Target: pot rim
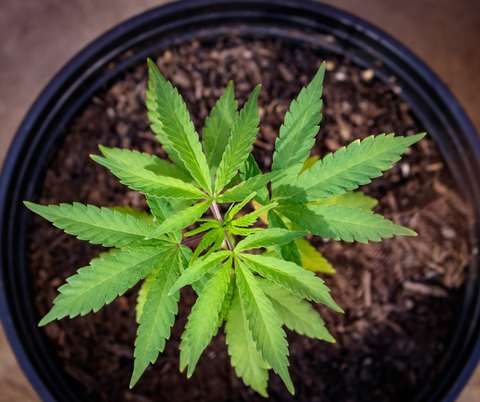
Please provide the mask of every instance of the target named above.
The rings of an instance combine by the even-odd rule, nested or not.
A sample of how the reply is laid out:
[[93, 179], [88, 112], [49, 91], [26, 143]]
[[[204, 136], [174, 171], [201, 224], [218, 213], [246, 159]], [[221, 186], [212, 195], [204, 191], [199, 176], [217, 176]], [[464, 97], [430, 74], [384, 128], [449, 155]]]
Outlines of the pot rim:
[[[43, 115], [70, 94], [78, 76], [83, 76], [96, 69], [107, 60], [122, 52], [126, 48], [125, 41], [145, 26], [152, 25], [159, 21], [200, 21], [208, 19], [212, 15], [200, 10], [210, 10], [214, 13], [220, 13], [224, 10], [259, 18], [280, 13], [284, 10], [292, 10], [290, 17], [294, 23], [315, 23], [319, 14], [336, 21], [344, 29], [336, 33], [350, 44], [370, 39], [375, 44], [403, 62], [406, 70], [414, 71], [430, 93], [424, 96], [435, 96], [442, 100], [446, 119], [450, 117], [455, 124], [455, 129], [464, 136], [461, 145], [454, 132], [449, 134], [451, 141], [462, 150], [461, 157], [475, 161], [468, 165], [469, 181], [465, 186], [471, 186], [471, 201], [480, 201], [480, 187], [475, 176], [480, 170], [480, 141], [472, 124], [456, 99], [436, 75], [416, 56], [399, 42], [371, 24], [357, 17], [333, 7], [309, 0], [236, 0], [234, 5], [230, 0], [183, 0], [155, 8], [123, 22], [101, 36], [81, 51], [61, 69], [45, 88], [30, 109], [19, 128], [5, 160], [0, 177], [0, 216], [5, 227], [0, 232], [1, 255], [0, 266], [0, 314], [7, 337], [23, 370], [37, 392], [44, 401], [56, 401], [55, 393], [47, 386], [30, 359], [25, 343], [30, 335], [23, 333], [27, 328], [19, 323], [18, 318], [12, 317], [11, 284], [5, 281], [5, 266], [13, 263], [11, 251], [4, 245], [10, 243], [9, 234], [15, 231], [14, 225], [22, 226], [26, 223], [25, 212], [20, 223], [8, 218], [16, 215], [23, 205], [10, 205], [9, 200], [18, 200], [19, 190], [15, 188], [18, 175], [25, 175], [25, 168], [22, 163], [27, 149], [34, 150], [41, 138], [36, 137], [34, 133], [40, 124], [45, 124]], [[450, 387], [440, 395], [440, 391], [431, 400], [454, 401], [467, 382], [480, 360], [480, 325], [478, 321], [480, 302], [478, 293], [471, 289], [468, 297], [476, 300], [477, 306], [469, 314], [478, 320], [472, 324], [469, 334], [478, 337], [469, 343], [470, 356], [464, 365], [450, 382]], [[478, 273], [474, 266], [470, 272], [473, 282], [478, 282]], [[24, 241], [24, 232], [19, 232], [18, 248], [22, 248]], [[33, 192], [32, 183], [22, 194]], [[477, 242], [477, 229], [470, 239]], [[22, 280], [27, 281], [23, 272]], [[417, 88], [421, 93], [425, 88]], [[473, 261], [472, 266], [479, 262]]]

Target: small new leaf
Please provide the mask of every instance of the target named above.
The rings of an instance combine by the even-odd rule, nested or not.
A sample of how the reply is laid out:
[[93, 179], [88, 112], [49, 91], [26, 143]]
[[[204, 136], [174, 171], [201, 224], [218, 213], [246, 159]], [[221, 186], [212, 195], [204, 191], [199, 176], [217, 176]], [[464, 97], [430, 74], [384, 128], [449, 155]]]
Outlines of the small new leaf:
[[240, 252], [246, 250], [277, 245], [285, 244], [300, 237], [302, 237], [308, 233], [304, 231], [292, 231], [285, 229], [277, 229], [270, 229], [262, 231], [263, 232], [253, 234], [240, 241], [235, 248], [235, 252]]

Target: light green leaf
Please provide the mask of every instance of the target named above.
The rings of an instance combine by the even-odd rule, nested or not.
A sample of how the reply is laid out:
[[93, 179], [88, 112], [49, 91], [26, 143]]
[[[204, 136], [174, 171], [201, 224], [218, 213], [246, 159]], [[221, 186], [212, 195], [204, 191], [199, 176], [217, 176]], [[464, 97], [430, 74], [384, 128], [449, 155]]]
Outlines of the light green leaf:
[[276, 209], [301, 228], [309, 231], [314, 234], [327, 238], [331, 237], [335, 240], [344, 240], [350, 242], [355, 240], [364, 243], [371, 241], [381, 241], [382, 238], [389, 238], [395, 235], [401, 235], [416, 236], [416, 233], [409, 229], [394, 224], [390, 221], [385, 219], [380, 215], [374, 214], [370, 211], [365, 211], [355, 208], [342, 207], [323, 205], [316, 206], [310, 205], [290, 205], [286, 206], [280, 206]]
[[159, 352], [163, 352], [165, 345], [165, 340], [169, 339], [171, 328], [175, 321], [175, 316], [178, 311], [178, 301], [180, 297], [179, 291], [169, 296], [168, 291], [180, 275], [180, 270], [181, 260], [179, 255], [180, 251], [177, 247], [163, 263], [161, 268], [151, 285], [146, 297], [146, 301], [140, 319], [140, 324], [138, 328], [134, 354], [135, 360], [133, 374], [129, 387], [133, 387], [150, 363], [155, 363], [158, 357]]
[[266, 247], [279, 244], [285, 244], [295, 239], [303, 236], [308, 233], [304, 231], [293, 231], [284, 229], [274, 228], [257, 233], [251, 235], [240, 241], [235, 248], [235, 252], [239, 252], [256, 248]]
[[[262, 175], [262, 171], [259, 168], [254, 158], [253, 154], [249, 154], [249, 155], [244, 164], [240, 169], [241, 174], [240, 175], [241, 179], [245, 182], [254, 177]], [[268, 204], [270, 197], [269, 193], [265, 185], [258, 190], [257, 189], [257, 194], [254, 199], [261, 204], [264, 205]]]
[[117, 206], [113, 207], [109, 207], [110, 210], [119, 212], [125, 215], [130, 215], [144, 222], [148, 225], [151, 226], [156, 227], [157, 225], [153, 216], [154, 215], [152, 215], [145, 211], [141, 211], [137, 209], [133, 209], [129, 207], [121, 206]]
[[172, 249], [172, 244], [161, 247], [141, 247], [119, 252], [101, 260], [95, 259], [91, 261], [90, 266], [79, 269], [77, 274], [67, 279], [67, 283], [59, 288], [60, 295], [55, 299], [53, 308], [40, 322], [40, 327], [56, 319], [60, 319], [66, 316], [74, 317], [80, 314], [84, 315], [91, 311], [97, 312], [104, 304], [108, 304], [132, 287], [140, 280], [144, 278], [163, 261]]
[[376, 199], [366, 195], [360, 191], [350, 191], [338, 196], [331, 196], [333, 197], [318, 200], [311, 204], [316, 205], [329, 205], [346, 206], [352, 208], [356, 208], [364, 210], [371, 210], [379, 203]]
[[261, 175], [256, 176], [242, 182], [236, 186], [227, 190], [226, 192], [218, 196], [216, 200], [220, 203], [225, 203], [236, 202], [241, 201], [248, 197], [252, 192], [259, 191], [263, 188], [266, 187], [267, 183], [280, 174], [281, 174], [281, 170], [276, 172], [272, 172]]
[[91, 155], [91, 158], [100, 164], [106, 167], [116, 176], [121, 179], [121, 183], [129, 186], [131, 189], [140, 191], [143, 194], [157, 197], [172, 198], [195, 199], [206, 198], [206, 196], [201, 190], [194, 186], [175, 178], [157, 175], [150, 171], [125, 164], [123, 162], [105, 159], [96, 155]]
[[162, 264], [159, 264], [156, 268], [152, 270], [150, 274], [146, 277], [141, 286], [136, 300], [136, 304], [135, 308], [136, 312], [136, 321], [138, 325], [140, 322], [140, 318], [143, 313], [143, 308], [145, 304], [147, 296], [152, 284], [162, 267]]
[[119, 161], [128, 165], [134, 166], [148, 170], [158, 175], [176, 178], [185, 182], [191, 182], [192, 178], [188, 172], [181, 168], [157, 157], [158, 156], [148, 154], [133, 150], [114, 148], [108, 148], [101, 145], [98, 147], [106, 159]]
[[165, 233], [175, 232], [176, 231], [184, 228], [192, 224], [197, 221], [210, 206], [212, 204], [212, 200], [206, 200], [208, 201], [201, 202], [174, 215], [165, 220], [159, 227], [154, 230], [147, 236], [146, 235], [146, 240], [150, 239], [157, 238]]
[[[292, 262], [302, 267], [302, 261], [299, 250], [297, 244], [293, 241], [283, 244], [277, 244], [275, 247], [279, 254], [282, 259]], [[269, 228], [278, 228], [287, 230], [287, 227], [281, 218], [273, 209], [268, 212], [268, 224]]]
[[294, 263], [260, 255], [246, 254], [242, 254], [241, 257], [244, 261], [253, 271], [285, 288], [296, 295], [325, 304], [340, 313], [344, 311], [335, 303], [330, 295], [329, 290], [322, 279], [316, 276], [313, 272], [303, 269]]
[[[221, 228], [221, 224], [216, 220], [212, 220], [214, 221], [209, 221], [201, 225], [197, 228], [184, 234], [185, 237], [189, 237], [206, 231], [212, 229], [217, 228]], [[196, 220], [199, 221], [201, 220]]]
[[261, 208], [232, 221], [230, 225], [237, 227], [247, 227], [253, 225], [262, 214], [277, 206], [279, 204], [275, 203], [272, 203], [262, 207]]
[[152, 73], [155, 77], [154, 85], [150, 90], [155, 93], [156, 98], [152, 98], [155, 108], [151, 104], [149, 107], [150, 111], [158, 115], [158, 119], [163, 125], [161, 129], [173, 148], [175, 150], [187, 169], [200, 186], [210, 194], [212, 194], [211, 183], [207, 162], [200, 143], [198, 134], [196, 133], [185, 104], [177, 90], [173, 88], [171, 84], [165, 80], [154, 63], [148, 59], [149, 66]]
[[261, 354], [257, 351], [255, 343], [242, 307], [238, 289], [235, 288], [229, 311], [227, 317], [225, 326], [226, 338], [226, 343], [228, 346], [228, 353], [231, 357], [231, 364], [235, 369], [236, 375], [244, 381], [245, 385], [250, 386], [262, 396], [267, 397], [268, 367], [267, 363], [263, 361]]
[[252, 199], [254, 198], [257, 193], [256, 192], [252, 192], [249, 196], [240, 203], [238, 204], [232, 204], [228, 210], [225, 214], [224, 218], [227, 222], [232, 220], [235, 215]]
[[219, 314], [232, 277], [231, 258], [219, 269], [205, 286], [193, 307], [186, 326], [186, 338], [189, 351], [187, 378], [192, 375], [201, 354], [210, 342], [214, 333], [218, 328], [218, 324]]
[[281, 321], [290, 329], [302, 335], [306, 335], [310, 337], [334, 343], [335, 341], [326, 328], [324, 322], [316, 311], [312, 307], [309, 303], [280, 286], [266, 279], [257, 278], [261, 289], [265, 293], [272, 303]]
[[[113, 211], [108, 208], [99, 208], [92, 205], [84, 205], [79, 203], [44, 206], [28, 202], [24, 204], [32, 211], [40, 215], [51, 222], [57, 227], [64, 230], [66, 233], [77, 236], [79, 240], [87, 240], [94, 244], [101, 244], [106, 247], [115, 247], [119, 248], [130, 247], [137, 247], [141, 245], [153, 244], [144, 240], [145, 236], [153, 230], [155, 226], [150, 226], [143, 221], [135, 218], [131, 214], [126, 215], [117, 211]], [[166, 237], [161, 240], [166, 241]]]
[[219, 251], [205, 258], [201, 258], [197, 259], [193, 265], [184, 271], [184, 272], [178, 280], [170, 290], [170, 294], [175, 292], [184, 286], [190, 284], [197, 281], [202, 278], [205, 274], [217, 265], [223, 261], [231, 255], [231, 251]]
[[[176, 212], [173, 208], [171, 204], [167, 199], [162, 197], [158, 197], [146, 196], [147, 203], [155, 219], [158, 224], [162, 224], [166, 220], [174, 216]], [[182, 239], [182, 234], [181, 230], [178, 230], [169, 235], [178, 243], [180, 243]]]
[[283, 170], [283, 174], [272, 181], [272, 198], [275, 199], [281, 196], [288, 188], [291, 182], [301, 170], [304, 162], [308, 157], [311, 149], [315, 142], [315, 138], [319, 130], [319, 123], [322, 117], [320, 112], [322, 105], [321, 97], [322, 93], [322, 86], [325, 69], [325, 62], [323, 62], [316, 75], [307, 88], [303, 88], [298, 96], [297, 100], [293, 100], [290, 107], [290, 111], [286, 113], [284, 123], [280, 128], [279, 137], [276, 141], [275, 146], [275, 151], [273, 155], [272, 171]]
[[309, 270], [313, 272], [321, 272], [330, 274], [334, 274], [336, 271], [328, 261], [310, 244], [307, 240], [302, 238], [303, 239], [296, 239], [295, 242], [298, 247], [299, 252], [301, 259], [302, 264], [304, 268]]
[[259, 123], [257, 102], [260, 86], [257, 86], [240, 112], [240, 114], [233, 125], [232, 132], [224, 152], [216, 174], [215, 189], [215, 193], [219, 194], [237, 173], [244, 163], [253, 148], [252, 144], [255, 140]]
[[214, 230], [212, 230], [204, 235], [201, 241], [197, 247], [194, 253], [189, 265], [192, 265], [202, 251], [206, 249], [207, 247], [212, 246], [206, 256], [210, 255], [214, 251], [220, 247], [225, 238], [225, 232], [223, 228], [217, 228]]
[[260, 351], [263, 359], [267, 362], [282, 379], [286, 385], [288, 390], [293, 394], [294, 388], [288, 370], [288, 344], [285, 338], [285, 333], [281, 327], [281, 324], [271, 302], [265, 295], [259, 286], [253, 275], [245, 265], [235, 256], [235, 263], [236, 281], [238, 288], [242, 307], [258, 351]]
[[238, 103], [234, 97], [234, 88], [233, 81], [230, 81], [222, 95], [216, 103], [215, 107], [211, 110], [210, 115], [206, 119], [203, 131], [203, 146], [205, 151], [207, 164], [210, 168], [211, 177], [214, 176], [219, 165], [231, 134], [231, 130], [237, 117], [237, 111]]
[[360, 185], [370, 183], [371, 178], [380, 177], [382, 172], [391, 168], [393, 163], [399, 160], [402, 153], [411, 145], [423, 138], [425, 134], [419, 134], [407, 137], [382, 134], [376, 137], [371, 136], [362, 141], [358, 140], [351, 143], [347, 148], [343, 147], [333, 154], [329, 154], [310, 169], [298, 176], [288, 187], [279, 202], [286, 204], [294, 204], [314, 202], [322, 198], [328, 198], [334, 195], [340, 195], [349, 190], [354, 190]]

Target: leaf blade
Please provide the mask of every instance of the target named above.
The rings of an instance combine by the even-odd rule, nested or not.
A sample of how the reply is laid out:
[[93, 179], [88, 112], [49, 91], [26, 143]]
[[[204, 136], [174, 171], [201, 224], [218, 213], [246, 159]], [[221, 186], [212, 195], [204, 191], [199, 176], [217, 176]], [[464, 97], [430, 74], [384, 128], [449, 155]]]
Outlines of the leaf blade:
[[285, 229], [273, 228], [275, 229], [268, 229], [258, 233], [253, 234], [240, 241], [235, 248], [235, 252], [238, 252], [251, 249], [276, 245], [289, 243], [291, 241], [303, 236], [308, 233], [304, 231], [293, 231]]

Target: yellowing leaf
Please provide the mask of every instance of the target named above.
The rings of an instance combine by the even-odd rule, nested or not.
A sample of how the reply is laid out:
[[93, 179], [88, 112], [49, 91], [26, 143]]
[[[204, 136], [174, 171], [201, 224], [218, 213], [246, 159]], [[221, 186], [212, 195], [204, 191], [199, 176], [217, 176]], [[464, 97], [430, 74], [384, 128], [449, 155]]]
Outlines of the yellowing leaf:
[[302, 262], [304, 268], [314, 272], [321, 272], [325, 273], [332, 274], [336, 273], [336, 271], [328, 261], [304, 238], [300, 238], [295, 240], [299, 250]]
[[[268, 211], [267, 211], [262, 214], [261, 214], [259, 218], [265, 223], [268, 224]], [[253, 204], [255, 210], [259, 210], [259, 209], [263, 208], [263, 205], [254, 200], [252, 200], [252, 204]]]
[[299, 173], [300, 174], [309, 169], [319, 160], [319, 156], [315, 155], [316, 156], [309, 157], [303, 164], [303, 166]]

